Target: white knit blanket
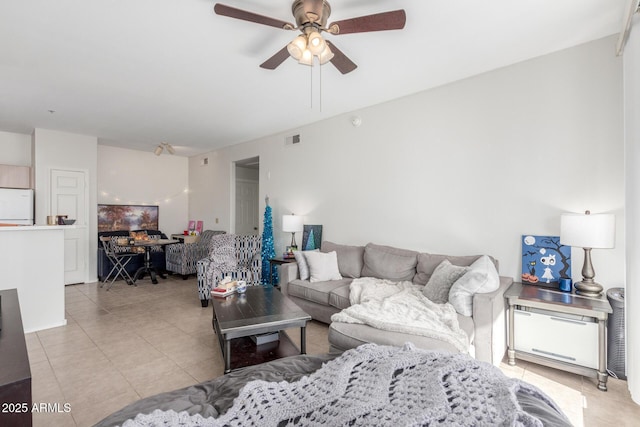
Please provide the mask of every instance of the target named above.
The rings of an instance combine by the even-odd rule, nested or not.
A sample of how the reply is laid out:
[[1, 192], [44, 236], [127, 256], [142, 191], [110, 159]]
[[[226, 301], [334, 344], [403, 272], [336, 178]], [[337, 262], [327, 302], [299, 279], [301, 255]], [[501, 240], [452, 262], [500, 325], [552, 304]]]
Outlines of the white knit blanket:
[[185, 412], [163, 411], [157, 410], [150, 414], [140, 414], [124, 423], [124, 427], [143, 426], [289, 426], [293, 425], [306, 426], [401, 426], [434, 425], [461, 426], [467, 425], [484, 426], [542, 426], [540, 420], [523, 411], [518, 402], [516, 393], [520, 390], [549, 405], [562, 415], [560, 409], [545, 395], [535, 387], [519, 380], [506, 377], [498, 368], [461, 354], [448, 354], [415, 349], [411, 344], [402, 348], [367, 344], [345, 352], [342, 356], [327, 363], [319, 370], [293, 383], [279, 382], [252, 381], [243, 388], [227, 413], [217, 418], [204, 418], [199, 415], [190, 416]]
[[407, 281], [397, 283], [386, 280], [367, 277], [355, 279], [350, 283], [350, 301], [352, 305], [331, 317], [332, 322], [364, 324], [383, 330], [423, 336], [440, 340], [449, 343], [462, 353], [469, 353], [469, 339], [466, 333], [460, 328], [455, 310], [451, 304], [435, 304], [421, 293], [422, 287]]

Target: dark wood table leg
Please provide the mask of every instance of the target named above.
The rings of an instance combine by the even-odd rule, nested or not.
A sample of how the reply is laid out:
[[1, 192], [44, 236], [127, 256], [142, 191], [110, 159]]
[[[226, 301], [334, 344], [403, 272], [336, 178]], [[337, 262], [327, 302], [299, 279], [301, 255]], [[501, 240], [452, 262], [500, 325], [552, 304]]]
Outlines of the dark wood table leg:
[[230, 372], [231, 372], [231, 341], [225, 337], [224, 340], [224, 347], [223, 356], [225, 367], [224, 373], [226, 374]]
[[142, 279], [144, 277], [145, 271], [145, 267], [143, 266], [144, 267], [140, 267], [136, 272], [133, 277], [133, 283], [137, 286], [136, 282], [137, 282], [138, 279]]
[[306, 326], [302, 326], [301, 329], [301, 349], [300, 347], [301, 354], [306, 354]]
[[149, 273], [151, 280], [154, 285], [158, 283], [157, 277], [156, 276], [156, 272], [152, 265], [151, 260], [151, 247], [149, 246], [144, 246], [145, 251], [144, 262], [144, 268], [147, 273]]

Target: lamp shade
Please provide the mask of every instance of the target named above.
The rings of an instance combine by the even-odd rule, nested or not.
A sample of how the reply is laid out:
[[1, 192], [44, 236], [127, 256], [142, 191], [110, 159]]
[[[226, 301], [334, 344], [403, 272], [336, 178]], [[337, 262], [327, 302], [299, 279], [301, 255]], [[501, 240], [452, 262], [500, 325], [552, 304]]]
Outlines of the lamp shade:
[[313, 64], [313, 54], [307, 49], [305, 49], [302, 53], [300, 58], [298, 59], [299, 64], [312, 66]]
[[283, 232], [290, 232], [294, 233], [303, 231], [303, 217], [294, 215], [283, 215]]
[[299, 60], [302, 58], [303, 53], [306, 49], [307, 41], [304, 35], [298, 35], [292, 42], [287, 45], [288, 52], [294, 59]]
[[613, 248], [615, 243], [615, 216], [612, 214], [589, 214], [588, 211], [584, 214], [580, 214], [566, 213], [561, 215], [561, 222], [560, 243], [563, 245], [586, 248]]
[[330, 61], [332, 59], [333, 59], [334, 55], [329, 47], [325, 42], [325, 47], [324, 49], [318, 57], [319, 57], [319, 61], [321, 65], [323, 65]]
[[319, 32], [315, 31], [308, 34], [308, 43], [307, 47], [312, 54], [317, 56], [321, 54], [321, 52], [326, 48], [326, 43], [322, 37]]

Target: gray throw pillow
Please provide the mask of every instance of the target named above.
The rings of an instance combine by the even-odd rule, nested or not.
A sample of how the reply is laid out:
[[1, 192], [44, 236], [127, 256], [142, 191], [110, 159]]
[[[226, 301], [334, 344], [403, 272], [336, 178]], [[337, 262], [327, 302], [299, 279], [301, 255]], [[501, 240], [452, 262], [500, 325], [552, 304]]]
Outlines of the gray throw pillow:
[[[308, 265], [306, 261], [305, 252], [311, 252], [309, 251], [294, 251], [294, 256], [297, 262], [300, 280], [308, 280], [310, 276], [309, 269]], [[316, 249], [312, 251], [319, 251]]]
[[428, 282], [423, 289], [423, 294], [430, 300], [435, 303], [441, 304], [449, 302], [449, 292], [454, 283], [466, 273], [469, 269], [469, 267], [456, 266], [451, 264], [448, 260], [444, 260], [435, 269]]

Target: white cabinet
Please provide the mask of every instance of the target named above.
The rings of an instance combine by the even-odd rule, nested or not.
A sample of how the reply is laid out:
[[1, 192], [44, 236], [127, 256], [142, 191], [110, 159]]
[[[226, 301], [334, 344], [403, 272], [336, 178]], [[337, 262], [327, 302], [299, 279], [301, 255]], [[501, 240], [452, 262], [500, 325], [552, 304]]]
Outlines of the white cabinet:
[[585, 320], [576, 320], [564, 317], [559, 313], [551, 315], [534, 312], [516, 308], [514, 314], [515, 350], [533, 354], [594, 369], [598, 369], [598, 322], [592, 318]]
[[31, 171], [30, 167], [26, 166], [4, 165], [0, 165], [0, 188], [10, 188], [31, 189]]

